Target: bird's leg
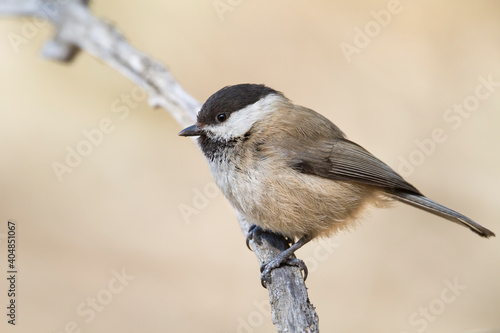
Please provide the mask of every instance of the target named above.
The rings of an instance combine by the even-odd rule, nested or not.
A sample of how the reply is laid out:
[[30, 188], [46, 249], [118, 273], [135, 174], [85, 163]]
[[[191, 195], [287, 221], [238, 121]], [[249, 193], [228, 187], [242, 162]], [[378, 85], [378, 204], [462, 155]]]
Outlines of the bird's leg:
[[282, 252], [272, 259], [261, 265], [261, 283], [263, 287], [271, 280], [271, 271], [274, 269], [279, 267], [283, 264], [295, 266], [299, 267], [300, 269], [304, 271], [304, 280], [307, 278], [308, 272], [307, 268], [305, 264], [302, 260], [294, 258], [290, 258], [294, 253], [297, 250], [307, 243], [312, 240], [311, 236], [306, 235], [299, 239], [299, 240], [286, 250]]
[[249, 243], [252, 239], [259, 245], [263, 244], [262, 243], [261, 235], [264, 231], [263, 229], [255, 224], [252, 224], [249, 229], [246, 240], [246, 245], [251, 252], [252, 250]]

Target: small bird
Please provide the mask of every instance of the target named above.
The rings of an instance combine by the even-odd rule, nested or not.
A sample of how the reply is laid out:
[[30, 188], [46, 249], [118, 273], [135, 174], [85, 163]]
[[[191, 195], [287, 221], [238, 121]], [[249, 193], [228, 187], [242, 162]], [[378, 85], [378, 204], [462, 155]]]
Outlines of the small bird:
[[387, 165], [359, 145], [347, 139], [344, 133], [328, 119], [313, 110], [294, 104], [280, 92], [261, 84], [240, 84], [224, 87], [208, 98], [197, 115], [197, 123], [181, 131], [179, 136], [198, 136], [198, 143], [209, 164], [215, 182], [232, 205], [246, 220], [254, 222], [247, 240], [264, 231], [279, 234], [292, 240], [292, 246], [261, 266], [263, 286], [269, 280], [271, 271], [283, 264], [296, 265], [307, 271], [302, 261], [290, 258], [295, 251], [313, 239], [319, 237], [327, 237], [354, 225], [368, 206], [386, 207], [394, 199], [434, 214], [466, 227], [482, 237], [496, 236], [493, 232], [461, 214], [429, 199]]

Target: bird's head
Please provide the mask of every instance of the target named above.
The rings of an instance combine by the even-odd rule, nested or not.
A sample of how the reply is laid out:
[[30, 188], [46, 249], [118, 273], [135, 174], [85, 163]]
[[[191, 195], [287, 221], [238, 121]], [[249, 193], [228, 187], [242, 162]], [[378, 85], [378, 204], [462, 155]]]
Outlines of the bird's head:
[[244, 136], [257, 122], [264, 121], [278, 108], [280, 103], [288, 99], [281, 93], [264, 85], [252, 84], [239, 84], [224, 87], [209, 97], [200, 110], [197, 117], [197, 123], [191, 126], [186, 128], [179, 133], [180, 136], [205, 136], [218, 141], [226, 141], [235, 139]]

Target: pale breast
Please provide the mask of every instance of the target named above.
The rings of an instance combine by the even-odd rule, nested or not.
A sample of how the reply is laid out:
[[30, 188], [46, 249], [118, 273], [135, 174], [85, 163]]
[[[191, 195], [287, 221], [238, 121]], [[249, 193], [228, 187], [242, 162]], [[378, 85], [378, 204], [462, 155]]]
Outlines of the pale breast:
[[315, 236], [326, 236], [351, 226], [363, 209], [376, 195], [376, 191], [369, 187], [351, 183], [334, 181], [315, 176], [303, 174], [288, 167], [282, 160], [265, 159], [244, 172], [235, 167], [235, 163], [214, 163], [212, 169], [213, 174], [219, 187], [233, 206], [237, 210], [250, 221], [257, 224], [266, 230], [297, 238], [307, 234]]
[[[249, 221], [259, 225], [264, 229], [295, 238], [308, 234], [314, 236], [326, 236], [352, 225], [365, 206], [377, 197], [377, 191], [369, 186], [323, 178], [319, 176], [301, 173], [288, 165], [290, 158], [286, 152], [276, 151], [276, 138], [267, 137], [265, 142], [257, 131], [261, 130], [254, 127], [251, 136], [235, 143], [231, 149], [220, 150], [216, 158], [209, 159], [211, 170], [217, 184], [230, 203]], [[283, 142], [282, 133], [277, 133], [278, 141]]]
[[267, 175], [262, 165], [253, 165], [243, 171], [240, 166], [243, 162], [244, 156], [238, 155], [228, 151], [224, 154], [223, 158], [217, 160], [209, 161], [211, 171], [217, 185], [235, 209], [251, 220], [253, 216], [250, 212], [255, 211], [261, 200], [263, 181]]

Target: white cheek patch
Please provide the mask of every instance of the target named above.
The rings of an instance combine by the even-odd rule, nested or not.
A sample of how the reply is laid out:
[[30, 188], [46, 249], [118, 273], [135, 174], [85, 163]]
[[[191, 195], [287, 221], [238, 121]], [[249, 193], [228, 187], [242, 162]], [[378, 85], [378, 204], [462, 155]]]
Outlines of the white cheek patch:
[[253, 104], [247, 106], [239, 111], [233, 112], [225, 122], [207, 126], [204, 128], [214, 134], [217, 138], [230, 139], [243, 136], [244, 134], [248, 132], [255, 123], [265, 118], [275, 110], [276, 105], [272, 105], [284, 97], [275, 94], [271, 94]]

